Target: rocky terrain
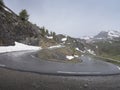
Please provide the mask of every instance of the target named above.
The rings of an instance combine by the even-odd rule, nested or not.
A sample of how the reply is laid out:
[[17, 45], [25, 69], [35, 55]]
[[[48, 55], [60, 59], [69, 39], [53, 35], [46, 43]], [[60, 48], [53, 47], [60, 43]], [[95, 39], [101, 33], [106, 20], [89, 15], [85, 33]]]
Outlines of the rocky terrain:
[[37, 27], [31, 23], [27, 21], [25, 22], [20, 19], [19, 16], [14, 13], [12, 13], [9, 9], [5, 8], [2, 8], [0, 11], [0, 45], [14, 45], [14, 41], [21, 41], [26, 39], [27, 38], [33, 37], [37, 37], [38, 31], [38, 27]]

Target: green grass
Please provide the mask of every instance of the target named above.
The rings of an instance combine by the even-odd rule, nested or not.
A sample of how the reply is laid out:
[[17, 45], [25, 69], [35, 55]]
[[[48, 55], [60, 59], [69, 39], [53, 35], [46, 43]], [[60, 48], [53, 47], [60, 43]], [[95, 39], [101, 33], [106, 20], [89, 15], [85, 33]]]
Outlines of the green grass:
[[107, 56], [103, 55], [105, 56], [96, 56], [94, 57], [99, 58], [104, 61], [115, 64], [120, 66], [120, 56], [111, 56], [105, 55]]
[[103, 57], [112, 59], [120, 61], [120, 55], [113, 55], [107, 54], [103, 53], [105, 54], [99, 55]]

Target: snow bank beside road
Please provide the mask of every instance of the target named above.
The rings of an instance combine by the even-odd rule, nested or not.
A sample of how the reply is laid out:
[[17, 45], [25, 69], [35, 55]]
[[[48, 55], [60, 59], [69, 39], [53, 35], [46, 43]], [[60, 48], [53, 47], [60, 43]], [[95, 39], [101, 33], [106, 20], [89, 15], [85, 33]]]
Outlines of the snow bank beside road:
[[32, 46], [26, 45], [21, 43], [15, 42], [15, 46], [0, 46], [0, 53], [10, 52], [15, 51], [29, 50], [40, 50], [41, 48], [42, 47]]

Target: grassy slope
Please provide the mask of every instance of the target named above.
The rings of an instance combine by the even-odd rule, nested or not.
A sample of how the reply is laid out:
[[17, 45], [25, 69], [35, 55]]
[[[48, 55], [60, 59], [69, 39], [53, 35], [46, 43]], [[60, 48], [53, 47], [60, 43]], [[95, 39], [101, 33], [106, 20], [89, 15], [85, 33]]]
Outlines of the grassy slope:
[[90, 45], [98, 46], [99, 47], [95, 49], [95, 51], [97, 55], [96, 57], [100, 58], [105, 61], [116, 64], [120, 65], [120, 40], [118, 39], [119, 40], [115, 40], [111, 41], [113, 40], [109, 41], [104, 41], [96, 42]]
[[[61, 47], [63, 48], [49, 49], [43, 49], [39, 51], [38, 56], [40, 58], [44, 60], [55, 61], [62, 62], [66, 62], [64, 63], [69, 62], [71, 62], [76, 63], [81, 61], [77, 58], [72, 59], [74, 60], [68, 60], [66, 59], [66, 55], [72, 56], [73, 55], [73, 51], [68, 47]], [[79, 57], [81, 53], [76, 51], [75, 54], [75, 55], [79, 55]]]

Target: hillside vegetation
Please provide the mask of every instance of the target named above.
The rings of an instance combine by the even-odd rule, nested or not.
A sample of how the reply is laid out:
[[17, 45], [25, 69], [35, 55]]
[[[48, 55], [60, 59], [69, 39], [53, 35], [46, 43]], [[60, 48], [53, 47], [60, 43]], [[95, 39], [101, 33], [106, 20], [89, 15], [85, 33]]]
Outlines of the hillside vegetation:
[[110, 42], [98, 42], [94, 44], [98, 45], [99, 49], [98, 47], [98, 55], [101, 56], [114, 59], [116, 60], [120, 60], [120, 41], [112, 41], [112, 43]]

